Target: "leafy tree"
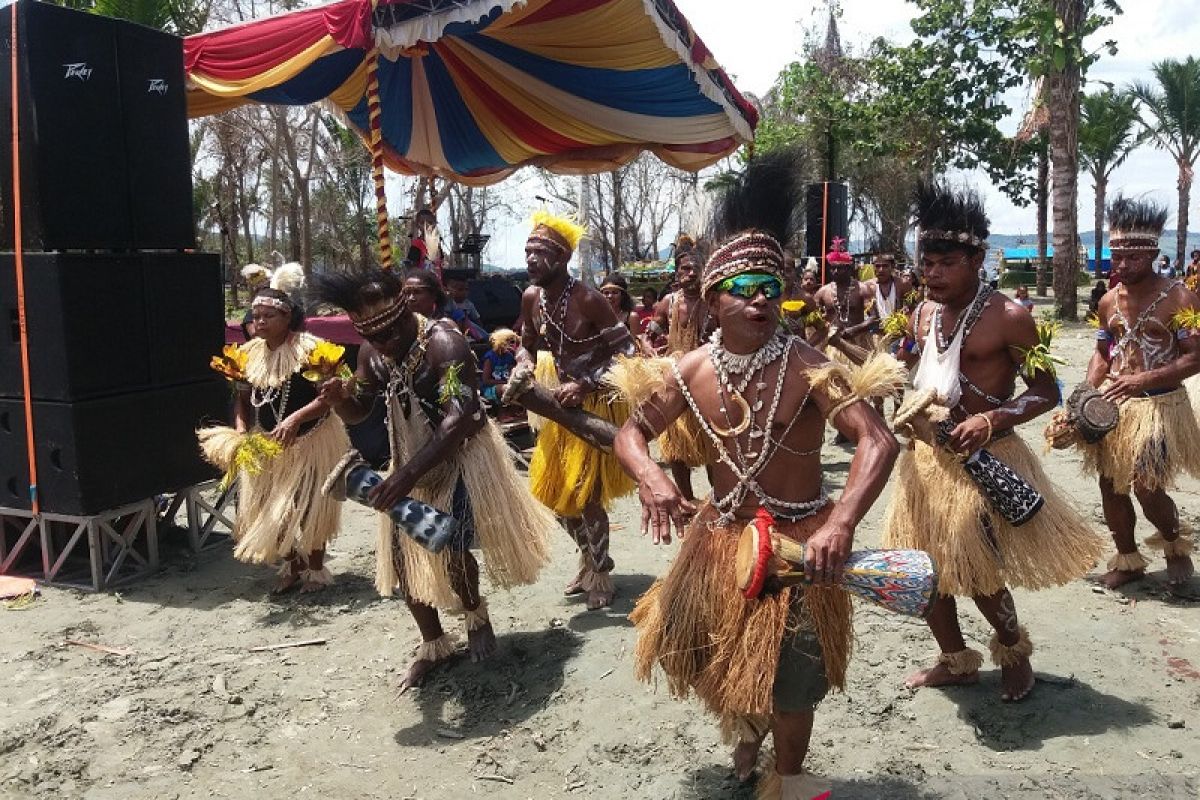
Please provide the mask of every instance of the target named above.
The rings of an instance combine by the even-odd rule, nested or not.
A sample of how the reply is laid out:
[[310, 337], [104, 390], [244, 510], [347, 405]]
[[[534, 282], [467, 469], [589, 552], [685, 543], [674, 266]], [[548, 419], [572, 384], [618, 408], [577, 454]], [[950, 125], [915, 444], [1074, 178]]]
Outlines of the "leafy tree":
[[1200, 153], [1200, 61], [1190, 55], [1185, 61], [1167, 60], [1154, 64], [1153, 69], [1157, 86], [1142, 82], [1135, 83], [1130, 91], [1149, 113], [1150, 119], [1143, 121], [1155, 145], [1169, 153], [1175, 161], [1178, 169], [1178, 208], [1176, 264], [1184, 264], [1189, 216], [1189, 207], [1194, 165]]
[[1081, 166], [1092, 178], [1095, 189], [1094, 221], [1095, 227], [1094, 247], [1098, 266], [1102, 249], [1105, 205], [1109, 177], [1148, 136], [1141, 126], [1136, 99], [1130, 92], [1110, 89], [1083, 96], [1081, 106], [1081, 123], [1079, 133], [1079, 155]]

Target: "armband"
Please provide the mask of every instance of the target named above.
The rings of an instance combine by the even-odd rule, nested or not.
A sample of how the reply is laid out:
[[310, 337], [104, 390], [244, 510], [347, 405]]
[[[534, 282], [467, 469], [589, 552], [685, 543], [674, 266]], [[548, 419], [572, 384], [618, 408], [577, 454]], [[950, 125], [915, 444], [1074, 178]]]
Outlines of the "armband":
[[1098, 342], [1108, 342], [1112, 341], [1112, 336], [1107, 330], [1101, 329], [1096, 331], [1096, 338]]

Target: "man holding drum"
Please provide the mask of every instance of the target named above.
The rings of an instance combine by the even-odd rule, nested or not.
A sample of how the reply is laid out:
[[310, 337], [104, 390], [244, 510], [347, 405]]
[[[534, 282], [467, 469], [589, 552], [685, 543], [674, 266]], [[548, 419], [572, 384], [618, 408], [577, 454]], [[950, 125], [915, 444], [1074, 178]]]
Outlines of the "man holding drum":
[[[940, 594], [927, 619], [941, 652], [935, 665], [908, 677], [909, 687], [976, 683], [982, 655], [967, 646], [958, 623], [955, 595], [970, 597], [995, 630], [991, 643], [992, 660], [1002, 669], [1002, 700], [1018, 701], [1033, 689], [1032, 643], [1018, 620], [1009, 585], [1036, 589], [1065, 583], [1085, 573], [1098, 558], [1103, 541], [1051, 486], [1036, 457], [1013, 428], [1051, 410], [1060, 398], [1051, 363], [1043, 349], [1031, 314], [982, 283], [979, 275], [986, 248], [988, 221], [978, 195], [937, 184], [920, 185], [915, 199], [924, 274], [930, 299], [916, 308], [900, 354], [917, 367], [909, 400], [897, 415], [931, 431], [940, 421], [942, 436], [916, 437], [901, 460], [886, 524], [884, 547], [927, 550], [938, 566]], [[996, 507], [1012, 499], [1007, 492], [984, 492], [978, 474], [981, 455], [1006, 475], [997, 482], [1022, 488], [1027, 507]], [[1014, 398], [1017, 375], [1024, 379], [1027, 389]]]
[[[715, 227], [717, 246], [704, 270], [701, 289], [708, 310], [721, 326], [706, 345], [683, 356], [662, 375], [661, 383], [618, 434], [614, 449], [624, 468], [638, 480], [644, 527], [657, 543], [670, 541], [672, 524], [682, 537], [691, 506], [647, 452], [647, 443], [690, 410], [715, 450], [712, 498], [688, 524], [682, 549], [666, 576], [652, 586], [631, 615], [639, 631], [636, 659], [639, 677], [648, 680], [656, 664], [662, 668], [675, 697], [696, 693], [721, 720], [724, 734], [737, 742], [735, 769], [743, 780], [752, 774], [763, 738], [773, 732], [776, 766], [768, 774], [759, 797], [810, 798], [819, 792], [802, 770], [817, 706], [830, 686], [842, 687], [852, 639], [850, 598], [830, 584], [838, 577], [851, 548], [855, 528], [883, 488], [899, 446], [870, 404], [858, 401], [870, 390], [867, 379], [854, 380], [797, 337], [782, 334], [778, 325], [783, 291], [783, 243], [791, 237], [791, 213], [802, 197], [795, 157], [785, 151], [756, 156], [720, 203]], [[739, 534], [760, 513], [769, 513], [774, 530], [807, 544], [805, 568], [818, 585], [748, 600], [739, 592], [735, 562]], [[823, 492], [820, 453], [826, 418], [857, 445], [845, 488], [836, 504]], [[876, 369], [881, 384], [895, 390], [898, 370]]]

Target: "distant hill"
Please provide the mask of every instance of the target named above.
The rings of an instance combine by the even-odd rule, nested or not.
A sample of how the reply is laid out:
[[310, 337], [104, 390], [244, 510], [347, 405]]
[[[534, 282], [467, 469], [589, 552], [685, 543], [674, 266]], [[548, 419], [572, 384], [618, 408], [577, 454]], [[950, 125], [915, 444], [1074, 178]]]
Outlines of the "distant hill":
[[[1000, 248], [1032, 247], [1036, 246], [1036, 234], [1015, 235], [994, 233], [989, 236], [988, 243], [991, 248]], [[1174, 259], [1176, 244], [1176, 230], [1166, 230], [1160, 239], [1160, 251]], [[1200, 232], [1189, 232], [1187, 239], [1187, 253], [1194, 249], [1200, 249]], [[1094, 245], [1094, 230], [1079, 233], [1080, 238], [1089, 249]], [[1107, 233], [1104, 238], [1104, 246], [1108, 246], [1108, 238]]]

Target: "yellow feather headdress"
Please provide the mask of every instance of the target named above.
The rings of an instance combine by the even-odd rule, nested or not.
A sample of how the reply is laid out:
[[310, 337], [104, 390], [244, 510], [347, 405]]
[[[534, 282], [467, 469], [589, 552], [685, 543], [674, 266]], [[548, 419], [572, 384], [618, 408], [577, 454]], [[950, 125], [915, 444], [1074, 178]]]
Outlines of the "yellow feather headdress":
[[573, 252], [577, 247], [579, 242], [586, 233], [586, 228], [571, 217], [555, 215], [544, 209], [534, 212], [531, 222], [534, 228], [545, 227], [557, 234]]

